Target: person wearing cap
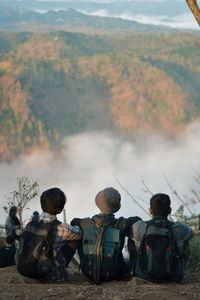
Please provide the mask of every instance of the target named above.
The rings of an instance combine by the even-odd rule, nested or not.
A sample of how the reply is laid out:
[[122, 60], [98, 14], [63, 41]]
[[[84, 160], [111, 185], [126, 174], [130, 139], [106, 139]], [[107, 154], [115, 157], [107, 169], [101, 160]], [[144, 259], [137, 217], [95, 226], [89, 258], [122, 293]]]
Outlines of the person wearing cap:
[[16, 249], [14, 245], [14, 240], [11, 236], [7, 236], [4, 242], [4, 246], [0, 247], [0, 268], [2, 268], [14, 265], [15, 263], [14, 256], [15, 258]]
[[27, 218], [23, 223], [23, 228], [25, 228], [29, 222], [34, 221], [34, 222], [38, 222], [39, 220], [39, 212], [38, 211], [34, 211], [32, 215]]
[[17, 216], [17, 208], [16, 206], [12, 206], [9, 211], [9, 215], [6, 220], [5, 224], [6, 230], [6, 234], [7, 236], [11, 236], [13, 238], [13, 242], [16, 240], [14, 239], [18, 239], [18, 235], [15, 233], [20, 230], [20, 222]]
[[32, 220], [30, 221], [38, 221], [39, 219], [39, 212], [38, 211], [34, 211], [32, 216]]
[[[190, 227], [185, 224], [178, 222], [172, 222], [168, 220], [168, 216], [170, 215], [172, 210], [171, 207], [171, 202], [170, 198], [167, 194], [159, 193], [152, 196], [150, 200], [150, 214], [152, 215], [152, 219], [145, 222], [141, 220], [133, 224], [131, 235], [131, 240], [133, 240], [137, 249], [138, 246], [138, 250], [140, 244], [143, 239], [148, 223], [153, 222], [162, 224], [167, 223], [171, 225], [173, 237], [175, 238], [178, 249], [179, 255], [179, 260], [175, 270], [173, 274], [166, 280], [172, 282], [179, 282], [183, 279], [184, 275], [184, 268], [185, 264], [188, 260], [189, 256], [189, 240], [194, 236], [194, 231]], [[134, 272], [134, 276], [142, 278], [151, 281], [155, 281], [142, 272], [136, 254], [135, 268]], [[132, 244], [129, 244], [130, 248], [132, 247]], [[129, 249], [130, 253], [132, 251]]]
[[[71, 225], [76, 225], [80, 227], [84, 236], [85, 229], [90, 226], [94, 226], [94, 224], [98, 224], [98, 226], [103, 227], [110, 227], [120, 229], [122, 242], [121, 245], [121, 255], [119, 271], [118, 276], [119, 277], [115, 279], [120, 279], [127, 271], [127, 267], [124, 261], [122, 250], [124, 245], [125, 237], [129, 237], [131, 227], [133, 223], [134, 223], [141, 219], [139, 217], [135, 217], [123, 218], [125, 217], [115, 218], [115, 213], [120, 210], [121, 204], [121, 196], [119, 192], [112, 187], [108, 187], [101, 191], [96, 195], [95, 202], [100, 212], [91, 218], [87, 218], [79, 219], [81, 218], [76, 218], [72, 220]], [[82, 243], [79, 243], [79, 247], [81, 247]]]

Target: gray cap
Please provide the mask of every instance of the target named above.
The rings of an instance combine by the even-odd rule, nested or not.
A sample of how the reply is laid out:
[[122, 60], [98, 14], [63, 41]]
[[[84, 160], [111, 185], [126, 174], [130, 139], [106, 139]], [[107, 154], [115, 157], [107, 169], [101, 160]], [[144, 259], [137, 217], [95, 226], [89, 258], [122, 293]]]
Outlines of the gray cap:
[[110, 213], [114, 213], [118, 211], [120, 209], [121, 205], [120, 200], [121, 202], [121, 196], [119, 192], [113, 188], [111, 187], [110, 187], [101, 191], [96, 195], [95, 202], [99, 209], [104, 212]]

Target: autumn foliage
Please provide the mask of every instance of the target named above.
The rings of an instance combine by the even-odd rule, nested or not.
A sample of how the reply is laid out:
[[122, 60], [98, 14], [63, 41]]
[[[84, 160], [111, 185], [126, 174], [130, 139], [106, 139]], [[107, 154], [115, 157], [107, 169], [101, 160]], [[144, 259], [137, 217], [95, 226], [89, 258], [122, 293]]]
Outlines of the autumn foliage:
[[88, 130], [113, 130], [117, 133], [132, 137], [138, 132], [143, 132], [147, 133], [156, 131], [175, 136], [190, 122], [199, 118], [200, 104], [199, 98], [200, 88], [199, 82], [200, 76], [200, 66], [199, 49], [195, 46], [196, 36], [191, 34], [150, 35], [146, 34], [129, 35], [125, 36], [108, 35], [102, 36], [63, 32], [56, 32], [47, 34], [15, 33], [0, 33], [0, 160], [9, 160], [21, 153], [26, 153], [38, 147], [48, 148], [59, 144], [59, 142], [65, 135], [82, 132]]

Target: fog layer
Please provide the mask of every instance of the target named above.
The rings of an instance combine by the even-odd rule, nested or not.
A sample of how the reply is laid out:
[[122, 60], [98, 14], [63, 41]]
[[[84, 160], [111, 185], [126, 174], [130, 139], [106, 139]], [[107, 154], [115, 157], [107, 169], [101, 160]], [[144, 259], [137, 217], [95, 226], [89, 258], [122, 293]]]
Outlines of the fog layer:
[[106, 9], [103, 9], [92, 12], [93, 13], [89, 13], [86, 11], [80, 10], [80, 12], [91, 15], [103, 17], [111, 17], [122, 18], [122, 19], [134, 21], [145, 24], [158, 25], [168, 26], [174, 28], [178, 28], [182, 29], [186, 28], [189, 29], [198, 30], [199, 26], [191, 12], [190, 12], [188, 8], [188, 12], [174, 16], [164, 15], [156, 15], [150, 14], [148, 15], [142, 14], [124, 13], [115, 15], [111, 15]]
[[[169, 193], [172, 200], [172, 207], [174, 211], [182, 204], [173, 194], [165, 180], [162, 172], [164, 172], [176, 191], [181, 195], [190, 195], [189, 186], [195, 186], [193, 176], [197, 174], [199, 170], [200, 152], [200, 123], [194, 123], [188, 127], [184, 133], [175, 141], [159, 136], [154, 135], [145, 137], [140, 137], [134, 142], [128, 142], [120, 139], [107, 132], [99, 133], [93, 132], [66, 137], [63, 141], [63, 149], [58, 153], [51, 151], [43, 151], [39, 150], [27, 156], [22, 156], [11, 163], [2, 163], [0, 166], [0, 184], [1, 206], [5, 203], [4, 195], [8, 196], [10, 191], [16, 189], [16, 178], [22, 176], [26, 176], [32, 179], [37, 179], [40, 186], [40, 193], [46, 189], [53, 187], [58, 187], [64, 190], [67, 196], [68, 200], [66, 207], [67, 218], [68, 222], [74, 217], [82, 217], [91, 216], [99, 211], [94, 202], [95, 195], [102, 189], [106, 187], [112, 186], [120, 191], [122, 198], [122, 208], [116, 215], [132, 216], [139, 215], [148, 220], [148, 215], [137, 205], [133, 201], [120, 186], [115, 179], [114, 175], [118, 178], [120, 182], [140, 203], [144, 208], [148, 210], [148, 205], [143, 202], [139, 197], [148, 202], [151, 196], [149, 193], [145, 192], [141, 179], [142, 178], [153, 193], [162, 192]], [[36, 209], [40, 211], [39, 197], [30, 203], [30, 210], [25, 211], [24, 218], [30, 214]], [[4, 223], [6, 214], [1, 207], [0, 223]], [[198, 206], [194, 207], [190, 207], [197, 213]], [[186, 208], [184, 214], [189, 214]]]

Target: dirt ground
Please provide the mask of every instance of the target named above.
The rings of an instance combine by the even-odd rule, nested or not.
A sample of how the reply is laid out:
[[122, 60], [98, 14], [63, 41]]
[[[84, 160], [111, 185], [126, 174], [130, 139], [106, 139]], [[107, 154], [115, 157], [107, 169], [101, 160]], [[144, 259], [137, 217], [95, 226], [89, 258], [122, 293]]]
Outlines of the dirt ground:
[[196, 299], [200, 299], [200, 272], [194, 273], [186, 274], [184, 280], [179, 284], [172, 283], [168, 284], [154, 284], [138, 278], [133, 278], [129, 280], [121, 281], [114, 281], [98, 285], [94, 285], [87, 281], [80, 271], [73, 265], [68, 266], [69, 276], [69, 281], [61, 284], [55, 283], [40, 283], [39, 281], [21, 276], [17, 271], [15, 266], [0, 269], [0, 300], [8, 300], [13, 299], [26, 300], [40, 300], [75, 299], [79, 300], [90, 299], [94, 299], [119, 300], [124, 299], [128, 300], [133, 299], [141, 300], [145, 299], [152, 300], [177, 300], [181, 299], [185, 300]]

